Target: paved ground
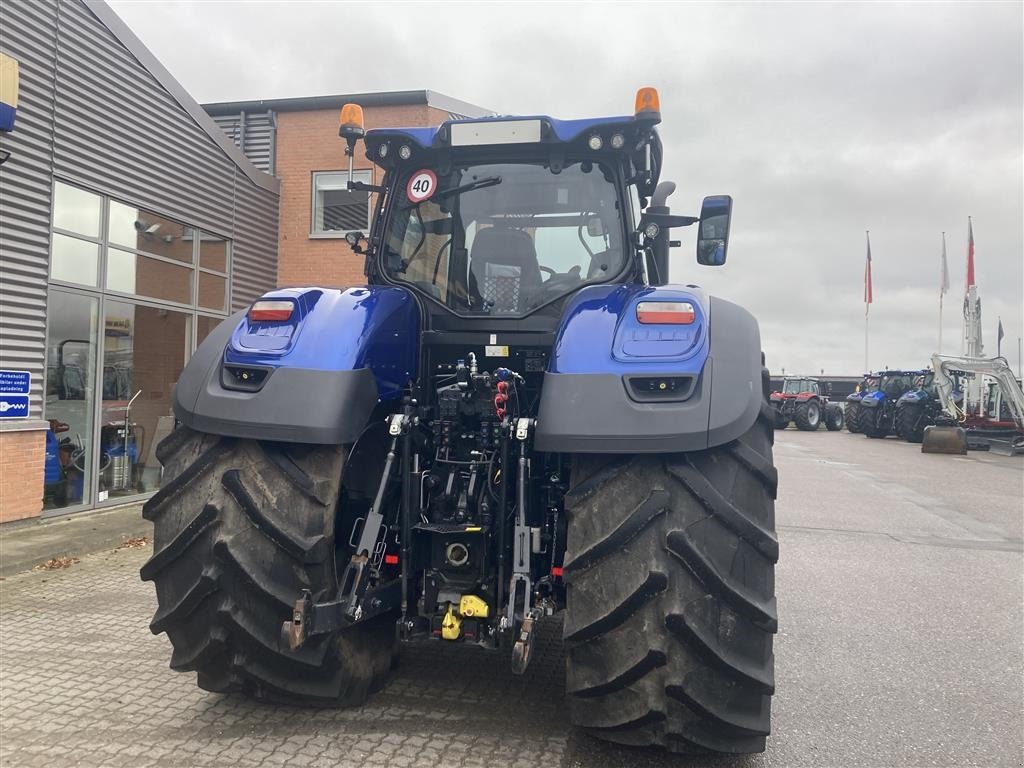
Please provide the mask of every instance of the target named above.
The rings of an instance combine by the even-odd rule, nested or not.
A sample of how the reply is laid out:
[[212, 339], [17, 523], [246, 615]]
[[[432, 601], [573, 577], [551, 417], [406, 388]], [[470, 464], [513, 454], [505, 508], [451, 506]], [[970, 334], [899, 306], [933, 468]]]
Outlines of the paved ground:
[[272, 766], [568, 766], [1005, 766], [1022, 764], [1022, 512], [1024, 461], [973, 453], [969, 457], [925, 456], [898, 440], [870, 441], [860, 435], [786, 432], [778, 437], [776, 456], [781, 475], [778, 521], [783, 548], [777, 576], [781, 630], [776, 642], [777, 684], [772, 735], [766, 754], [735, 760], [686, 760], [614, 749], [572, 733], [562, 705], [562, 664], [556, 626], [548, 629], [538, 657], [525, 679], [512, 677], [503, 658], [436, 645], [412, 647], [389, 685], [363, 709], [340, 711], [277, 708], [201, 692], [188, 677], [168, 670], [168, 641], [147, 631], [154, 602], [152, 588], [136, 575], [149, 550], [124, 550], [87, 557], [67, 570], [21, 574], [0, 582], [0, 766]]

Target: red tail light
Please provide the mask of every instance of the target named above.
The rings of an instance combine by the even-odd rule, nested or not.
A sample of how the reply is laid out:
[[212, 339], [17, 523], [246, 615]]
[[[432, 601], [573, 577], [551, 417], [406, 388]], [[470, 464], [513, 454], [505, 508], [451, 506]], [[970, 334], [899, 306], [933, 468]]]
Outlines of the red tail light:
[[279, 322], [289, 320], [294, 310], [295, 305], [292, 301], [286, 300], [259, 300], [253, 304], [248, 313], [248, 319], [252, 322]]
[[384, 561], [385, 565], [399, 565], [399, 556], [395, 554], [385, 554]]
[[692, 324], [695, 319], [695, 312], [692, 304], [684, 302], [645, 301], [637, 303], [636, 314], [637, 320], [643, 324]]

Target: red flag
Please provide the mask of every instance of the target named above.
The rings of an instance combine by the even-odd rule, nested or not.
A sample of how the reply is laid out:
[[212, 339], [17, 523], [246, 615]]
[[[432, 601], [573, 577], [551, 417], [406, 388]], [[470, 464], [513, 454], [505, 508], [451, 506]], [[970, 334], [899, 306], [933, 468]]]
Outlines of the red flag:
[[870, 246], [869, 234], [867, 232], [867, 248], [865, 268], [864, 279], [864, 301], [866, 314], [869, 306], [873, 301], [872, 278], [872, 268], [871, 264], [872, 260]]
[[975, 248], [973, 236], [973, 231], [971, 217], [969, 217], [969, 235], [968, 250], [967, 273], [966, 286], [968, 290], [975, 283], [975, 269], [974, 262]]

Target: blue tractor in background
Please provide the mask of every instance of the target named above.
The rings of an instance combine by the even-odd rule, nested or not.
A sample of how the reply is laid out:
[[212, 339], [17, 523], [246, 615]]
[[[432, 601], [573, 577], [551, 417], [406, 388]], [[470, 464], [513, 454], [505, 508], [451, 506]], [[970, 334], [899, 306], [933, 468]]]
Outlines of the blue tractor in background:
[[359, 140], [381, 176], [379, 185], [349, 183], [374, 195], [371, 232], [350, 232], [348, 241], [365, 259], [366, 286], [342, 290], [316, 287], [274, 290], [219, 326], [201, 345], [176, 383], [173, 404], [180, 426], [157, 447], [165, 482], [143, 511], [155, 527], [154, 553], [140, 574], [155, 583], [159, 605], [150, 627], [172, 641], [171, 668], [196, 671], [201, 688], [300, 704], [358, 704], [382, 684], [402, 643], [425, 641], [507, 649], [514, 673], [523, 673], [531, 659], [538, 623], [561, 612], [567, 659], [567, 693], [572, 722], [601, 739], [674, 751], [760, 752], [769, 732], [776, 628], [773, 419], [757, 321], [745, 309], [691, 285], [669, 284], [670, 229], [697, 225], [697, 262], [717, 267], [726, 261], [732, 201], [728, 196], [706, 197], [699, 217], [672, 215], [666, 203], [675, 185], [658, 181], [663, 164], [658, 94], [645, 87], [631, 116], [575, 120], [536, 116], [450, 121], [433, 128], [363, 130], [361, 108], [346, 104], [340, 120], [350, 165]]
[[862, 433], [863, 429], [860, 422], [860, 401], [868, 393], [877, 390], [879, 378], [876, 374], [866, 373], [852, 394], [847, 395], [844, 412], [846, 428], [850, 433]]
[[920, 375], [919, 371], [885, 370], [877, 373], [877, 385], [861, 397], [858, 404], [857, 426], [867, 437], [880, 439], [896, 433], [896, 421], [897, 405], [902, 395], [912, 388], [915, 376]]
[[926, 427], [934, 425], [943, 412], [942, 405], [937, 393], [934, 372], [930, 369], [917, 372], [911, 388], [902, 395], [897, 402], [895, 424], [897, 434], [907, 442], [922, 443]]

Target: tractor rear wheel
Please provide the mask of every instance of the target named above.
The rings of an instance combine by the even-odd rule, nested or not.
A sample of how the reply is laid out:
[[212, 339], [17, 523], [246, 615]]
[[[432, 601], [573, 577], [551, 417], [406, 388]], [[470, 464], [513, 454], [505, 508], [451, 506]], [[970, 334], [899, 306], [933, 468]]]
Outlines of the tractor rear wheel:
[[777, 631], [774, 567], [779, 555], [774, 528], [774, 501], [778, 479], [772, 457], [774, 408], [765, 401], [760, 417], [748, 432], [732, 443], [704, 451], [669, 455], [581, 456], [575, 459], [567, 501], [568, 527], [566, 562], [567, 605], [564, 628], [568, 657], [567, 688], [572, 723], [601, 739], [627, 745], [660, 747], [673, 752], [761, 753], [770, 729], [770, 703], [774, 688], [773, 634]]
[[860, 423], [862, 430], [867, 437], [875, 439], [882, 439], [887, 437], [890, 431], [885, 416], [883, 406], [872, 408], [861, 412]]
[[172, 644], [171, 669], [197, 672], [199, 688], [216, 692], [243, 692], [261, 699], [302, 704], [347, 705], [360, 703], [381, 684], [392, 663], [394, 621], [383, 620], [358, 624], [332, 635], [315, 638], [293, 653], [280, 635], [301, 589], [310, 589], [314, 599], [328, 599], [336, 585], [335, 517], [345, 456], [344, 447], [290, 444], [225, 438], [180, 427], [158, 445], [157, 455], [165, 469], [163, 488], [144, 505], [143, 516], [154, 523], [154, 555], [141, 569], [141, 578], [155, 582], [158, 607], [149, 628], [155, 633], [166, 632]]
[[774, 429], [781, 430], [788, 428], [791, 419], [782, 412], [780, 408], [776, 407], [773, 407], [773, 415], [774, 419], [773, 424]]
[[814, 431], [819, 428], [821, 421], [821, 407], [819, 402], [813, 398], [797, 405], [794, 416], [794, 421], [798, 429], [802, 431]]
[[862, 428], [860, 424], [861, 410], [858, 403], [848, 403], [845, 410], [845, 421], [847, 429], [850, 433], [856, 434], [861, 432]]
[[844, 416], [843, 409], [837, 405], [828, 405], [825, 410], [824, 419], [827, 431], [838, 431], [842, 429], [844, 421]]
[[908, 442], [915, 443], [921, 443], [923, 439], [925, 426], [923, 415], [923, 406], [918, 403], [905, 403], [899, 405], [896, 415], [896, 426], [897, 432], [901, 438]]

